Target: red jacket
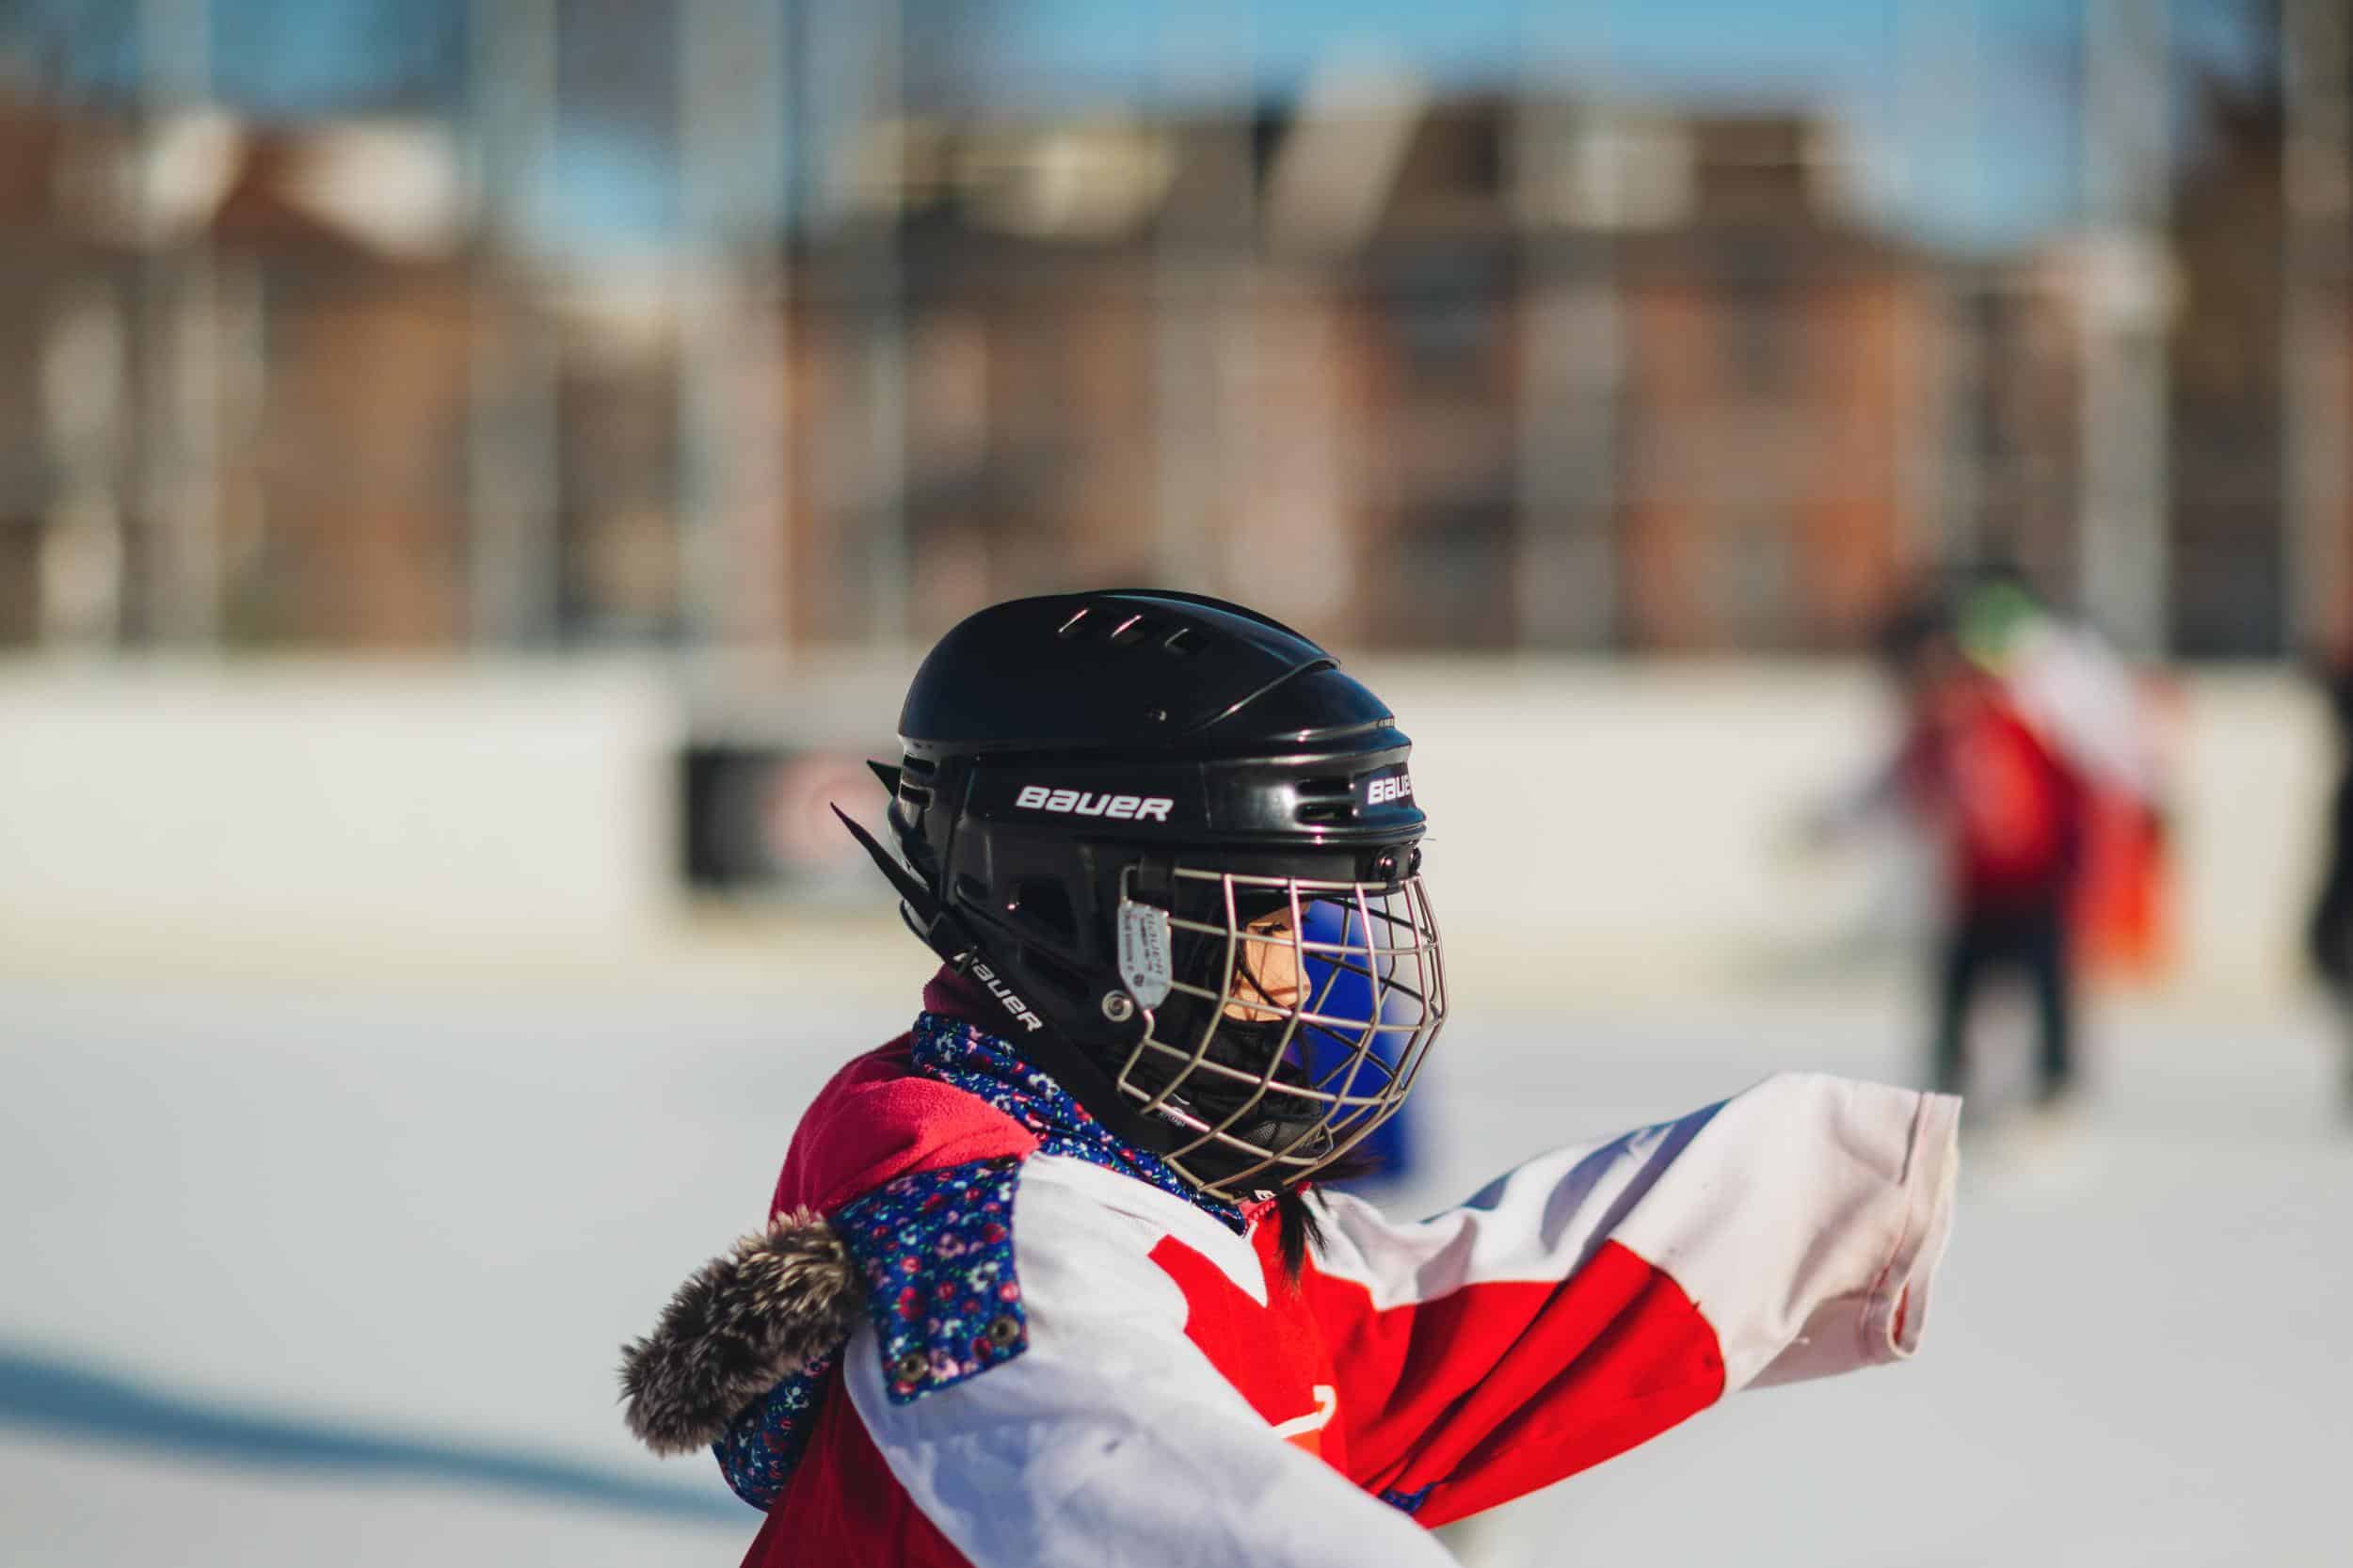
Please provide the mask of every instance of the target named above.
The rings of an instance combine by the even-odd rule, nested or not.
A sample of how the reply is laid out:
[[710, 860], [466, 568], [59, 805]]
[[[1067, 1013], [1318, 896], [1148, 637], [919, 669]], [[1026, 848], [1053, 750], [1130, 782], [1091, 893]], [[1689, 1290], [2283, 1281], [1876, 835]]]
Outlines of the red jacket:
[[2087, 805], [2085, 785], [2076, 771], [2029, 725], [2000, 688], [1986, 680], [1961, 681], [1938, 700], [1929, 717], [1909, 734], [1898, 765], [1900, 780], [1913, 806], [1939, 828], [1945, 840], [1957, 902], [1965, 913], [2044, 904], [2065, 895], [2080, 864]]

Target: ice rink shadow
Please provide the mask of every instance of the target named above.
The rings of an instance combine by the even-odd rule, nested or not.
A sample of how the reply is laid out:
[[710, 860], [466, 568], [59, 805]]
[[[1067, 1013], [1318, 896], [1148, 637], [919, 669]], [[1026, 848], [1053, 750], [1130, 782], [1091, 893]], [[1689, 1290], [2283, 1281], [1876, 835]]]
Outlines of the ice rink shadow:
[[417, 1437], [325, 1418], [271, 1414], [179, 1394], [65, 1358], [0, 1343], [0, 1426], [122, 1448], [192, 1456], [249, 1468], [391, 1481], [422, 1481], [586, 1505], [645, 1516], [742, 1524], [744, 1506], [725, 1495], [677, 1483], [631, 1478], [588, 1464], [507, 1447]]

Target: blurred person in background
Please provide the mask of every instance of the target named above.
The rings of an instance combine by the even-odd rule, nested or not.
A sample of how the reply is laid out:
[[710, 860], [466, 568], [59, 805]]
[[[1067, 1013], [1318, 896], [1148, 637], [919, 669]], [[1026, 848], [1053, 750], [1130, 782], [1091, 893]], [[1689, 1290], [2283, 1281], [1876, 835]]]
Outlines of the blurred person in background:
[[2316, 662], [2313, 670], [2327, 697], [2339, 745], [2338, 778], [2329, 802], [2325, 827], [2326, 846], [2323, 876], [2307, 926], [2308, 953], [2315, 971], [2333, 995], [2346, 1029], [2344, 1080], [2346, 1110], [2353, 1113], [2353, 651]]
[[2087, 975], [2148, 976], [2167, 956], [2166, 894], [2169, 861], [2166, 830], [2169, 767], [2164, 705], [2110, 643], [2089, 625], [2057, 613], [2013, 567], [1993, 565], [1963, 575], [1954, 589], [1956, 632], [1961, 650], [1972, 664], [1998, 680], [2020, 717], [2072, 768], [2084, 787], [2080, 857], [2067, 919], [2080, 968]]
[[1940, 850], [1944, 923], [1932, 973], [1934, 1023], [1929, 1079], [1942, 1092], [1959, 1092], [1968, 1078], [1968, 1026], [1975, 1003], [1991, 979], [2015, 972], [2032, 992], [2037, 1024], [2036, 1100], [2044, 1108], [2062, 1104], [2073, 1086], [2075, 968], [2070, 908], [2079, 879], [2087, 815], [2087, 789], [2081, 769], [2032, 721], [2017, 690], [1966, 650], [1966, 616], [1951, 593], [1930, 590], [1913, 594], [1888, 617], [1879, 646], [1900, 699], [1902, 732], [1894, 755], [1861, 790], [1819, 811], [1808, 824], [1807, 838], [1822, 843], [1889, 809], [1898, 810], [1927, 832]]

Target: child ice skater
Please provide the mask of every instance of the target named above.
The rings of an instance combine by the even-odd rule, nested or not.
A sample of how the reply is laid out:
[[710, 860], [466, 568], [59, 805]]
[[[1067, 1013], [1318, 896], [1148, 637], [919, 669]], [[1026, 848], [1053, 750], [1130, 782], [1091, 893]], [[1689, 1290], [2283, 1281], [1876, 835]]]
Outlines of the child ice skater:
[[[689, 1279], [622, 1368], [629, 1423], [658, 1452], [712, 1446], [731, 1485], [767, 1516], [745, 1562], [1099, 1568], [1122, 1564], [1408, 1565], [1449, 1560], [1426, 1528], [1499, 1504], [1624, 1451], [1739, 1389], [1900, 1359], [1917, 1344], [1950, 1213], [1958, 1100], [1825, 1077], [1785, 1075], [1675, 1121], [1536, 1156], [1450, 1211], [1406, 1224], [1318, 1184], [1405, 1099], [1449, 1011], [1406, 739], [1383, 703], [1311, 641], [1240, 606], [1185, 594], [1106, 591], [1001, 603], [955, 627], [919, 669], [901, 716], [904, 759], [885, 775], [898, 854], [865, 841], [941, 967], [908, 1033], [845, 1064], [801, 1117], [762, 1230]], [[1542, 838], [1541, 783], [1497, 769], [1487, 810], [1522, 812]]]

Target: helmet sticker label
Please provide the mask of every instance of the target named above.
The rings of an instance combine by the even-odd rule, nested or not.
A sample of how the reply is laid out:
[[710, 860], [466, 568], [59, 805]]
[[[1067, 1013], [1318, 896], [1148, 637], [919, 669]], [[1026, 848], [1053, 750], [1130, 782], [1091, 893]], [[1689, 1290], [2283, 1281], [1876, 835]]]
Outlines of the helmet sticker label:
[[1163, 908], [1122, 898], [1117, 914], [1117, 966], [1121, 979], [1137, 1004], [1147, 1009], [1159, 1006], [1171, 992], [1173, 981], [1169, 913]]
[[1033, 784], [1021, 787], [1015, 799], [1015, 806], [1055, 813], [1166, 823], [1175, 803], [1171, 797], [1088, 792]]
[[1409, 773], [1402, 765], [1393, 772], [1370, 776], [1365, 780], [1365, 805], [1371, 806], [1412, 802], [1414, 797], [1413, 784]]

